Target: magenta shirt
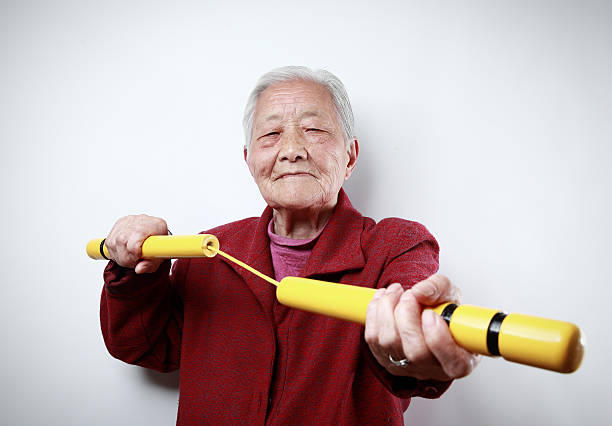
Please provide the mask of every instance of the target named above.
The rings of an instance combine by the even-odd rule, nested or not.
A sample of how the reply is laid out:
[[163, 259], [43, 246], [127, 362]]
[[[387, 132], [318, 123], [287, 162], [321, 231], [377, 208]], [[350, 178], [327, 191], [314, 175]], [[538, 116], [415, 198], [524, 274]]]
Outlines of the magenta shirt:
[[287, 276], [299, 276], [305, 265], [319, 236], [325, 227], [323, 227], [316, 236], [310, 239], [293, 239], [280, 236], [273, 232], [275, 220], [271, 219], [268, 225], [268, 235], [270, 239], [270, 249], [275, 277], [278, 282]]

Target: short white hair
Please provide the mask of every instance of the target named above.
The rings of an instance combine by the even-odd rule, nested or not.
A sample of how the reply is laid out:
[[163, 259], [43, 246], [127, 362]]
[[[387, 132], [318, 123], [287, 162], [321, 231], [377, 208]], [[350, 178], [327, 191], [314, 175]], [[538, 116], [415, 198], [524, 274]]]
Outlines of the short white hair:
[[271, 86], [284, 82], [295, 81], [311, 81], [321, 85], [329, 92], [336, 110], [338, 120], [341, 126], [347, 149], [349, 149], [352, 141], [355, 137], [354, 132], [354, 118], [348, 95], [344, 86], [340, 79], [330, 72], [322, 69], [315, 70], [302, 66], [286, 66], [274, 69], [261, 76], [248, 98], [244, 113], [243, 124], [246, 139], [245, 148], [249, 151], [252, 135], [255, 107], [261, 93]]

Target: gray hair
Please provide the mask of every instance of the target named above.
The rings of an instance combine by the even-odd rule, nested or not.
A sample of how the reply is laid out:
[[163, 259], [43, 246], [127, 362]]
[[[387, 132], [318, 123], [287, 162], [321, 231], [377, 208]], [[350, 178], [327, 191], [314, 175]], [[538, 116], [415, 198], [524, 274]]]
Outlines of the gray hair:
[[318, 70], [313, 70], [307, 67], [301, 66], [286, 66], [271, 70], [262, 76], [257, 82], [255, 87], [250, 94], [246, 105], [243, 120], [243, 124], [246, 140], [245, 146], [248, 153], [252, 136], [255, 107], [261, 93], [271, 86], [280, 83], [291, 81], [300, 80], [311, 81], [319, 84], [328, 90], [330, 94], [337, 113], [337, 117], [342, 129], [347, 149], [349, 149], [351, 142], [354, 138], [354, 119], [352, 110], [348, 95], [344, 86], [340, 79], [330, 72], [322, 69]]

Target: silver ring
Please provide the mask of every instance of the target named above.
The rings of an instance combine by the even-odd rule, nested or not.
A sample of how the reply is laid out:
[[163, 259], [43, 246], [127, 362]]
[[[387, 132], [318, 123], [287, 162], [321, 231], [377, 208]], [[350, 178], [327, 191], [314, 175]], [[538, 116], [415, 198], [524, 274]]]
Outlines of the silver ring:
[[405, 367], [409, 365], [410, 363], [410, 361], [406, 358], [399, 360], [395, 360], [389, 353], [388, 358], [389, 356], [389, 361], [394, 365], [400, 367]]

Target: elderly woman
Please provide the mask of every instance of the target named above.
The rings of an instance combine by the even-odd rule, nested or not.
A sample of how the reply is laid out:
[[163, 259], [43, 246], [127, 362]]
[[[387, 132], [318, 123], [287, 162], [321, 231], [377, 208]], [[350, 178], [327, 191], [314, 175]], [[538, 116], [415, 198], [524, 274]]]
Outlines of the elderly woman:
[[438, 266], [438, 244], [421, 224], [394, 218], [377, 223], [355, 211], [341, 186], [355, 168], [360, 146], [353, 135], [353, 115], [343, 84], [329, 72], [288, 66], [263, 75], [250, 95], [244, 117], [246, 140], [244, 158], [268, 206], [260, 217], [246, 219], [205, 231], [217, 236], [223, 250], [278, 280], [290, 275], [379, 288], [368, 307], [365, 330], [358, 325], [285, 307], [276, 300], [274, 287], [223, 258], [177, 260], [170, 275], [170, 261], [140, 260], [140, 248], [145, 237], [169, 233], [165, 220], [143, 215], [120, 218], [105, 240], [112, 260], [107, 267], [101, 305], [102, 332], [110, 354], [124, 361], [165, 372], [180, 368], [180, 396], [177, 424], [403, 424], [403, 413], [413, 396], [436, 398], [447, 388], [451, 380], [469, 374], [477, 358], [455, 344], [442, 318], [424, 307], [455, 299], [458, 293], [446, 277], [434, 275]]

